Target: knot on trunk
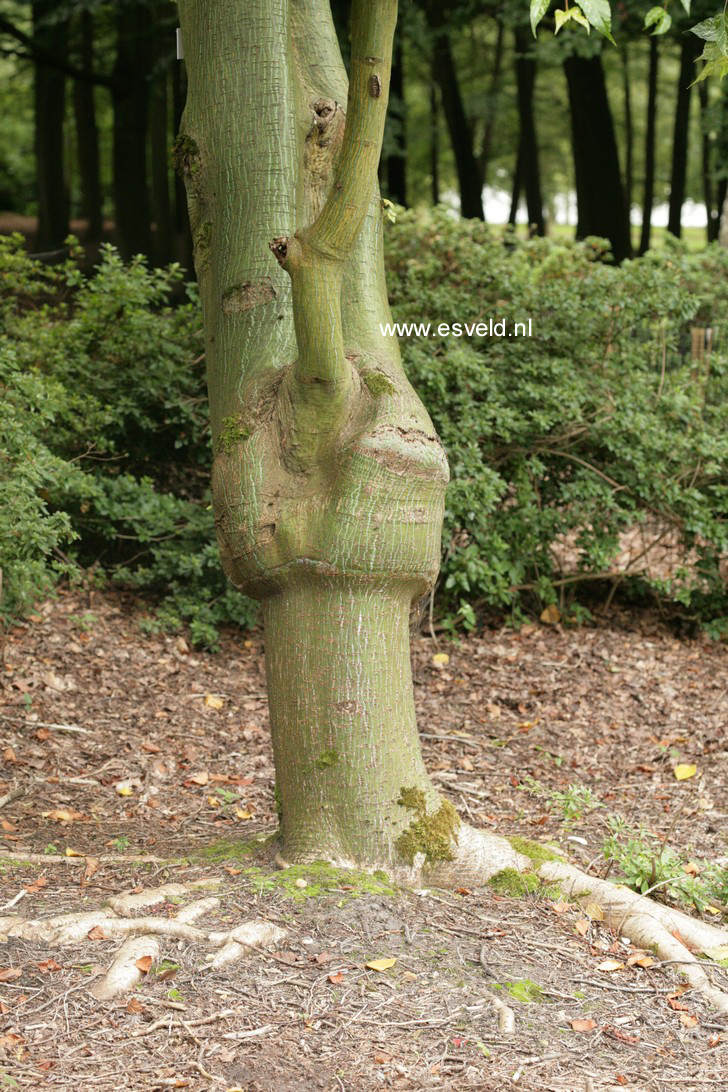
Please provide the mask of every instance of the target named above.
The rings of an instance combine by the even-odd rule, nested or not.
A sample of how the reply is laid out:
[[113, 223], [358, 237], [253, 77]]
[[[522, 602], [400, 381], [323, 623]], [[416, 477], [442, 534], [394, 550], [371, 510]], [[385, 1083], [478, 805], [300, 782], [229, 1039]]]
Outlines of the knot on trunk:
[[339, 104], [334, 100], [322, 98], [312, 103], [311, 106], [313, 113], [313, 127], [321, 134], [325, 133], [332, 125], [333, 121], [343, 121], [343, 111]]

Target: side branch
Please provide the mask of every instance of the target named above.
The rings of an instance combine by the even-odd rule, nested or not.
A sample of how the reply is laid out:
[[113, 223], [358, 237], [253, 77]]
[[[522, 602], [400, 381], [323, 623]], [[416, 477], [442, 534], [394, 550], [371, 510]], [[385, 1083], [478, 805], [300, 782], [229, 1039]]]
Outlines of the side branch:
[[351, 68], [343, 146], [335, 183], [318, 218], [307, 234], [307, 241], [313, 249], [335, 258], [344, 259], [348, 254], [360, 231], [375, 188], [384, 130], [390, 83], [392, 48], [397, 15], [397, 0], [354, 0], [352, 7], [352, 33]]

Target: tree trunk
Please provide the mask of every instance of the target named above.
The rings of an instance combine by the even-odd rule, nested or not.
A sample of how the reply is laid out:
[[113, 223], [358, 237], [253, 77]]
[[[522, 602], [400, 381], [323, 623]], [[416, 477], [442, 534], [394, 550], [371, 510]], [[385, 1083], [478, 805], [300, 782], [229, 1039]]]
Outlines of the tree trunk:
[[609, 239], [614, 260], [618, 262], [631, 254], [629, 222], [624, 199], [615, 134], [606, 88], [601, 56], [588, 57], [570, 56], [564, 62], [569, 98], [578, 210], [577, 237], [598, 236]]
[[525, 190], [529, 225], [531, 232], [541, 236], [545, 235], [545, 226], [541, 191], [539, 163], [533, 104], [533, 98], [536, 70], [536, 65], [530, 32], [518, 26], [515, 30], [515, 61], [518, 109], [520, 126], [519, 155], [521, 162], [521, 177]]
[[[35, 124], [34, 144], [38, 209], [38, 227], [35, 242], [36, 251], [50, 251], [61, 248], [69, 233], [68, 202], [64, 164], [65, 76], [62, 71], [42, 62], [36, 62], [34, 72], [34, 102]], [[68, 45], [68, 20], [49, 22], [58, 7], [57, 0], [35, 0], [32, 7], [34, 41], [43, 52], [65, 58]]]
[[393, 118], [396, 128], [396, 151], [388, 155], [386, 165], [386, 179], [388, 196], [400, 205], [406, 206], [406, 117], [404, 97], [404, 76], [403, 53], [401, 34], [397, 34], [393, 53], [391, 94], [394, 98], [394, 109], [390, 108], [390, 114]]
[[96, 119], [94, 84], [91, 80], [93, 69], [93, 14], [88, 11], [82, 11], [78, 22], [80, 67], [89, 77], [88, 81], [76, 80], [73, 87], [73, 102], [78, 154], [78, 163], [82, 200], [82, 213], [88, 224], [86, 237], [89, 242], [100, 242], [103, 228], [102, 199], [98, 130]]
[[706, 121], [706, 117], [709, 106], [709, 89], [707, 81], [701, 81], [698, 85], [702, 136], [701, 145], [702, 156], [701, 160], [703, 193], [706, 210], [706, 235], [708, 243], [715, 241], [718, 233], [719, 220], [714, 203], [713, 184], [711, 164], [712, 154], [712, 146], [710, 134]]
[[642, 208], [642, 220], [639, 253], [644, 254], [650, 247], [651, 221], [654, 198], [655, 152], [655, 142], [659, 53], [658, 38], [652, 35], [650, 42], [648, 81], [648, 92], [645, 147], [644, 190]]
[[152, 248], [150, 206], [147, 182], [147, 140], [150, 81], [152, 61], [150, 13], [145, 5], [135, 2], [122, 4], [116, 13], [117, 49], [112, 95], [113, 105], [113, 174], [116, 221], [121, 253], [127, 258], [139, 252], [150, 256]]
[[434, 60], [433, 60], [431, 80], [429, 90], [429, 96], [431, 117], [430, 126], [430, 161], [431, 197], [433, 206], [439, 205], [440, 201], [439, 174], [439, 105], [437, 95], [437, 87], [434, 72]]
[[633, 201], [634, 183], [634, 132], [632, 112], [631, 78], [630, 79], [628, 47], [625, 43], [621, 51], [623, 82], [624, 106], [625, 152], [625, 179], [624, 188], [627, 211], [631, 224], [631, 213]]
[[169, 73], [165, 67], [155, 78], [151, 89], [150, 110], [150, 126], [152, 198], [152, 214], [156, 226], [155, 243], [155, 260], [160, 265], [165, 265], [174, 260], [174, 237], [172, 211], [170, 192], [170, 157], [171, 143], [169, 135], [168, 110], [168, 93]]
[[449, 133], [455, 161], [461, 204], [462, 217], [484, 219], [482, 199], [482, 179], [473, 146], [473, 134], [461, 97], [449, 36], [441, 27], [438, 20], [432, 24], [436, 34], [434, 46], [435, 75], [440, 87], [442, 104]]
[[515, 227], [516, 226], [522, 186], [523, 166], [523, 155], [521, 142], [519, 138], [519, 142], [513, 178], [510, 210], [509, 215], [508, 222], [510, 226]]
[[702, 48], [701, 41], [694, 34], [685, 34], [682, 40], [674, 125], [672, 162], [668, 221], [667, 230], [678, 238], [681, 236], [681, 216], [685, 195], [690, 116], [691, 86], [695, 77], [695, 62]]
[[486, 105], [486, 115], [482, 146], [478, 161], [478, 167], [483, 186], [487, 179], [487, 171], [491, 156], [501, 88], [501, 79], [505, 46], [505, 25], [500, 20], [497, 25], [497, 30], [490, 84], [488, 91]]
[[383, 269], [382, 213], [376, 180], [388, 93], [396, 0], [353, 0], [349, 96], [327, 0], [219, 0], [180, 0], [179, 9], [190, 78], [189, 101], [174, 160], [186, 179], [203, 309], [213, 444], [213, 505], [223, 567], [235, 586], [263, 601], [268, 689], [281, 825], [280, 866], [317, 859], [367, 869], [386, 867], [401, 882], [450, 886], [481, 885], [503, 870], [529, 871], [538, 881], [562, 884], [567, 895], [597, 897], [607, 923], [680, 967], [693, 986], [727, 1013], [728, 995], [714, 987], [696, 952], [706, 953], [728, 941], [726, 931], [650, 903], [624, 888], [616, 888], [523, 841], [520, 846], [461, 824], [453, 805], [441, 798], [427, 777], [418, 745], [410, 674], [408, 619], [412, 603], [430, 589], [438, 571], [447, 463], [427, 413], [405, 378], [395, 340], [384, 340], [379, 325], [390, 320]]
[[[451, 860], [458, 817], [440, 800], [425, 773], [417, 738], [410, 673], [408, 620], [412, 602], [428, 591], [438, 571], [447, 462], [428, 416], [403, 374], [396, 339], [383, 339], [378, 323], [389, 321], [382, 255], [382, 213], [375, 187], [387, 99], [396, 0], [359, 0], [354, 5], [351, 59], [352, 84], [345, 121], [346, 83], [327, 0], [297, 2], [290, 56], [287, 0], [226, 1], [210, 7], [199, 0], [179, 3], [190, 82], [182, 134], [175, 144], [175, 159], [186, 180], [206, 333], [206, 356], [214, 449], [213, 488], [215, 517], [224, 570], [237, 587], [263, 601], [268, 689], [282, 827], [282, 856], [288, 860], [330, 859], [393, 868]], [[297, 103], [313, 104], [303, 122]]]

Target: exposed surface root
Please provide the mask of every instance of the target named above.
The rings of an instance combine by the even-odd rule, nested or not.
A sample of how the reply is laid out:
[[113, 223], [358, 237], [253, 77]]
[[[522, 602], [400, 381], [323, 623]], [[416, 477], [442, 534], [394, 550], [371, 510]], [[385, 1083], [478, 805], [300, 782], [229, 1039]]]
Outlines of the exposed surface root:
[[264, 921], [245, 922], [225, 931], [207, 930], [192, 924], [218, 908], [220, 900], [213, 896], [195, 900], [181, 907], [173, 917], [151, 916], [133, 917], [133, 911], [161, 904], [172, 898], [179, 898], [203, 887], [216, 886], [221, 881], [213, 880], [178, 884], [169, 884], [137, 893], [111, 897], [106, 908], [85, 913], [65, 914], [43, 919], [24, 919], [18, 915], [0, 918], [0, 931], [4, 936], [45, 943], [52, 947], [77, 944], [87, 937], [94, 940], [121, 937], [127, 938], [118, 950], [107, 972], [90, 990], [98, 1000], [108, 1000], [133, 988], [161, 954], [160, 938], [169, 937], [219, 949], [205, 955], [205, 966], [216, 969], [252, 954], [254, 949], [274, 947], [286, 937], [288, 931]]
[[160, 945], [156, 938], [150, 935], [145, 935], [127, 940], [118, 951], [109, 969], [103, 977], [91, 987], [90, 993], [99, 1000], [109, 1000], [121, 993], [133, 989], [142, 978], [144, 961], [148, 959], [149, 965], [159, 959]]
[[546, 883], [558, 883], [565, 896], [596, 903], [603, 913], [605, 923], [618, 933], [628, 935], [632, 941], [654, 952], [659, 959], [677, 964], [684, 977], [720, 1012], [728, 1014], [728, 992], [716, 984], [713, 959], [724, 955], [728, 944], [728, 931], [656, 902], [625, 887], [587, 874], [536, 843], [523, 854], [503, 838], [463, 825], [460, 829], [455, 859], [438, 866], [428, 877], [428, 881], [451, 886], [483, 884], [501, 872], [508, 870], [523, 874], [528, 872]]
[[719, 1011], [728, 1014], [728, 993], [716, 985], [711, 974], [710, 957], [728, 945], [728, 930], [720, 928], [675, 909], [656, 902], [623, 886], [587, 875], [564, 861], [547, 861], [540, 866], [537, 873], [547, 881], [558, 882], [566, 895], [595, 902], [600, 906], [609, 925], [641, 946], [652, 950], [662, 960], [679, 964], [681, 972], [694, 988], [700, 991]]

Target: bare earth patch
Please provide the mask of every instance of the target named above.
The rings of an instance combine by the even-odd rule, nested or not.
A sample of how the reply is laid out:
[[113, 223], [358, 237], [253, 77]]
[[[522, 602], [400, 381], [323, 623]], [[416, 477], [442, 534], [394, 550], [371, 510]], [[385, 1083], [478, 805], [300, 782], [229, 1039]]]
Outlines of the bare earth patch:
[[[266, 836], [276, 827], [261, 635], [228, 634], [218, 655], [192, 651], [178, 637], [144, 637], [138, 630], [139, 611], [123, 597], [67, 594], [5, 640], [0, 706], [1, 777], [0, 851], [17, 857], [0, 860], [0, 914], [37, 918], [99, 908], [118, 893], [215, 878], [217, 903], [194, 925], [209, 936], [255, 918], [288, 931], [279, 945], [222, 968], [211, 967], [209, 942], [167, 935], [132, 991], [103, 1002], [90, 994], [122, 942], [93, 930], [80, 942], [59, 947], [9, 934], [0, 948], [0, 1087], [76, 1089], [244, 1089], [253, 1092], [319, 1089], [708, 1089], [725, 1087], [728, 1041], [725, 1021], [684, 985], [676, 967], [653, 963], [578, 907], [542, 889], [519, 898], [491, 890], [416, 893], [394, 890], [383, 877], [356, 877], [324, 869], [277, 871]], [[416, 695], [426, 761], [439, 786], [474, 826], [564, 845], [573, 858], [603, 874], [604, 815], [610, 810], [700, 857], [725, 858], [728, 773], [726, 648], [701, 641], [679, 641], [646, 618], [567, 632], [550, 626], [491, 632], [454, 646], [418, 638], [414, 644]], [[589, 786], [605, 806], [569, 826], [539, 798], [518, 787], [526, 774], [561, 792], [573, 783]], [[202, 891], [131, 912], [173, 920]], [[492, 998], [514, 1010], [515, 1033], [503, 1032]], [[697, 766], [695, 776], [678, 782], [673, 771], [679, 763]], [[396, 961], [381, 971], [366, 965], [376, 960]], [[597, 969], [610, 959], [625, 966], [613, 971]]]

